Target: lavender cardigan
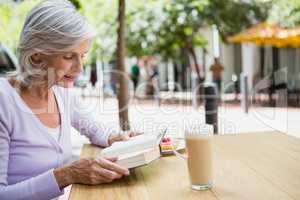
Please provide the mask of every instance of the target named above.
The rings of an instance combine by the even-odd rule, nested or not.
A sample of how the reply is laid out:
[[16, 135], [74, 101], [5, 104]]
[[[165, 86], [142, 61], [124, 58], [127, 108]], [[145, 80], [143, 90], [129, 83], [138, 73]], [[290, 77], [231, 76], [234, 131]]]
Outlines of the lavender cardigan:
[[0, 77], [0, 200], [19, 200], [23, 199], [38, 200], [48, 200], [60, 196], [64, 192], [59, 188], [53, 173], [53, 169], [61, 166], [67, 163], [71, 156], [71, 147], [70, 130], [71, 126], [75, 127], [80, 133], [86, 135], [92, 143], [103, 146], [107, 146], [108, 137], [111, 133], [111, 130], [106, 130], [102, 125], [91, 118], [90, 113], [82, 108], [77, 108], [77, 99], [71, 94], [69, 89], [53, 86], [53, 90], [58, 104], [61, 118], [61, 126], [60, 135], [58, 141], [53, 138], [47, 131], [48, 130], [33, 113], [6, 79]]

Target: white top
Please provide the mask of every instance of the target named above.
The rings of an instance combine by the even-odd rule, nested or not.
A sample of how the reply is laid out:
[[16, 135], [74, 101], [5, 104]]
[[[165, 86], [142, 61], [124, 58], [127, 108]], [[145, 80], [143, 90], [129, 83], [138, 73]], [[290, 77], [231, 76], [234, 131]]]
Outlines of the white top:
[[47, 130], [48, 128], [48, 132], [51, 136], [52, 137], [57, 141], [59, 140], [61, 126], [59, 124], [59, 126], [55, 128], [52, 128], [45, 126]]

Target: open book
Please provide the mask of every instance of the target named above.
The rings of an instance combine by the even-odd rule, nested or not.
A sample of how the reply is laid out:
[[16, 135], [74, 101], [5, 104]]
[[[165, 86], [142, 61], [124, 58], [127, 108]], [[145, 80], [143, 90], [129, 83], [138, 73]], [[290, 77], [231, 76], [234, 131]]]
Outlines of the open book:
[[101, 156], [118, 156], [118, 160], [116, 163], [122, 166], [129, 168], [134, 168], [140, 166], [145, 165], [156, 159], [160, 157], [160, 153], [159, 144], [164, 133], [157, 135], [153, 135], [145, 134], [133, 137], [126, 141], [122, 141], [113, 143], [112, 146], [106, 148], [101, 151]]

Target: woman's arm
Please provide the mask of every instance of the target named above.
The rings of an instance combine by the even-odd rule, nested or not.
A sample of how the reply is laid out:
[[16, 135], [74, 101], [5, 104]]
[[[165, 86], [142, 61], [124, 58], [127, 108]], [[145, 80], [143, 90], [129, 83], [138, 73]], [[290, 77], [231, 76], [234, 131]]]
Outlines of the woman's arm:
[[40, 200], [46, 200], [54, 198], [64, 193], [59, 187], [57, 183], [52, 169], [41, 174], [37, 176], [21, 182], [12, 185], [8, 185], [7, 178], [7, 174], [9, 159], [9, 153], [10, 137], [6, 127], [0, 119], [0, 180], [0, 200], [19, 200], [23, 199]]
[[106, 126], [102, 123], [96, 120], [95, 117], [95, 108], [91, 107], [96, 105], [92, 104], [94, 105], [83, 103], [80, 99], [80, 98], [71, 93], [70, 96], [70, 100], [71, 102], [70, 107], [71, 121], [71, 125], [81, 134], [86, 136], [92, 142], [90, 143], [104, 147], [110, 146], [109, 145], [109, 136], [113, 134], [114, 130]]
[[75, 161], [70, 164], [54, 170], [54, 174], [58, 183], [60, 188], [63, 188], [71, 184], [78, 183], [92, 185], [111, 182], [115, 179], [121, 178], [124, 175], [129, 175], [129, 170], [118, 165], [114, 163], [117, 159], [117, 157], [113, 157], [109, 158], [86, 158]]
[[118, 132], [100, 122], [96, 120], [94, 114], [96, 109], [94, 104], [89, 104], [81, 102], [80, 98], [69, 92], [70, 96], [70, 103], [71, 123], [73, 127], [83, 135], [89, 138], [92, 144], [98, 145], [104, 147], [110, 146], [113, 142], [126, 140], [134, 136], [142, 134], [142, 132], [134, 131]]
[[[118, 158], [90, 158], [77, 160], [70, 164], [56, 169], [51, 169], [39, 175], [12, 185], [8, 185], [7, 179], [7, 175], [9, 159], [10, 138], [9, 134], [4, 125], [0, 119], [0, 194], [0, 200], [22, 200], [26, 199], [35, 200], [50, 200], [63, 194], [63, 188], [74, 183], [81, 183], [90, 185], [110, 182], [125, 175], [129, 175], [129, 170], [114, 163]], [[16, 165], [19, 163], [12, 163]]]

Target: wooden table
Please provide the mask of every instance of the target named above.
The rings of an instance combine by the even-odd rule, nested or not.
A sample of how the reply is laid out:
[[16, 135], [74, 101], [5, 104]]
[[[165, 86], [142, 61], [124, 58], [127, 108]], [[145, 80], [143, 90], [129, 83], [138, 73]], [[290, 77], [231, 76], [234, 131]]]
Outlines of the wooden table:
[[[132, 171], [130, 176], [109, 184], [95, 186], [73, 185], [69, 200], [111, 200], [171, 200], [194, 199], [213, 200], [217, 199], [228, 200], [295, 200], [300, 199], [300, 139], [295, 138], [284, 134], [272, 132], [273, 133], [254, 133], [224, 136], [215, 136], [214, 141], [215, 152], [214, 155], [214, 186], [211, 190], [203, 191], [194, 191], [190, 189], [186, 164], [180, 159], [174, 156], [164, 157], [151, 163], [150, 165], [139, 168]], [[87, 145], [83, 147], [82, 157], [95, 156], [101, 149]]]

